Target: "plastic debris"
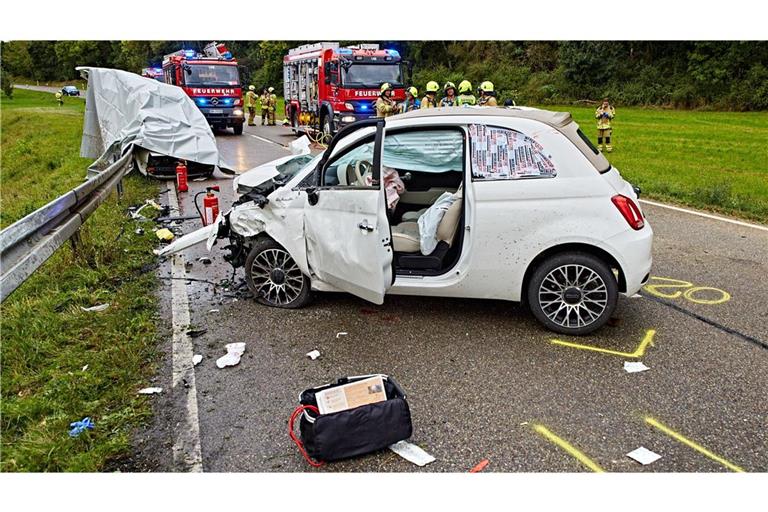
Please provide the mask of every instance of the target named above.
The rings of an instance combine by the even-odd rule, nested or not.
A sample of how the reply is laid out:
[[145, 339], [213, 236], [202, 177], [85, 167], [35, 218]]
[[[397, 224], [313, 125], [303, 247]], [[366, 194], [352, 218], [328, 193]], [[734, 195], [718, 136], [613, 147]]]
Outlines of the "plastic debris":
[[647, 465], [652, 463], [662, 457], [658, 454], [642, 446], [638, 448], [625, 455], [629, 457], [643, 465]]
[[192, 179], [193, 182], [199, 182], [206, 181], [207, 178], [205, 177], [200, 177]]
[[640, 295], [642, 294], [636, 293], [633, 295], [629, 297], [633, 299], [639, 298], [641, 298], [644, 296]]
[[311, 360], [315, 360], [320, 357], [320, 353], [319, 351], [315, 349], [307, 353], [306, 356], [310, 358]]
[[94, 430], [95, 425], [89, 416], [82, 419], [84, 420], [77, 421], [70, 423], [70, 427], [69, 434], [70, 437], [78, 437], [83, 431], [88, 430]]
[[169, 241], [173, 239], [175, 235], [168, 229], [167, 228], [158, 229], [155, 233], [157, 237], [161, 240]]
[[207, 333], [207, 329], [199, 329], [195, 330], [190, 330], [186, 332], [187, 335], [192, 338], [196, 338], [201, 336], [206, 333]]
[[628, 373], [635, 373], [645, 371], [651, 369], [642, 362], [639, 361], [635, 362], [624, 361], [624, 370]]
[[144, 235], [145, 232], [144, 231], [142, 228], [138, 228], [135, 230], [135, 234], [138, 235]]
[[211, 309], [207, 312], [210, 313], [218, 313], [221, 311], [218, 309]]
[[108, 303], [104, 303], [106, 304], [101, 304], [94, 306], [86, 308], [81, 306], [81, 310], [87, 312], [100, 312], [105, 310], [111, 305]]
[[408, 461], [421, 467], [422, 467], [436, 460], [434, 457], [416, 445], [405, 441], [400, 441], [389, 446], [389, 449]]
[[208, 265], [212, 263], [212, 260], [208, 257], [201, 257], [196, 261], [198, 261], [204, 264], [204, 265]]
[[216, 363], [217, 367], [221, 369], [228, 366], [233, 366], [238, 364], [245, 350], [245, 342], [238, 342], [236, 343], [231, 343], [226, 345], [227, 354], [217, 359]]
[[203, 357], [203, 356], [199, 354], [195, 354], [192, 359], [193, 365], [194, 366], [196, 366], [202, 361]]
[[475, 466], [468, 472], [472, 473], [476, 473], [480, 472], [489, 464], [489, 460], [487, 459], [483, 459]]
[[136, 393], [144, 395], [159, 394], [162, 392], [162, 387], [150, 387], [146, 388], [143, 388]]
[[346, 336], [349, 334], [346, 332], [338, 332], [336, 335], [337, 340], [340, 336]]
[[88, 369], [89, 365], [87, 364], [82, 367], [81, 371], [84, 372]]

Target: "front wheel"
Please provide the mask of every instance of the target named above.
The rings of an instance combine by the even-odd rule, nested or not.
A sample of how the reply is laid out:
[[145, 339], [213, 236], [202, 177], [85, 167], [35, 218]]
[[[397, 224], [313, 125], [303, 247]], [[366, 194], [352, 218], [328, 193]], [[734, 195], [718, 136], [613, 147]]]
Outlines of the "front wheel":
[[536, 268], [528, 284], [527, 299], [531, 310], [536, 318], [549, 329], [556, 332], [571, 335], [585, 335], [597, 330], [606, 323], [615, 309], [618, 297], [618, 285], [615, 277], [607, 264], [591, 254], [575, 252], [559, 254], [546, 260]]
[[323, 144], [329, 144], [332, 138], [331, 120], [329, 115], [325, 115], [323, 121], [322, 126]]
[[308, 277], [304, 275], [289, 253], [279, 244], [271, 239], [263, 238], [256, 241], [245, 262], [246, 283], [258, 302], [262, 304], [275, 307], [293, 309], [302, 307], [310, 302], [311, 297], [310, 282]]
[[242, 135], [244, 127], [243, 124], [236, 124], [234, 125], [233, 126], [233, 130], [235, 135]]

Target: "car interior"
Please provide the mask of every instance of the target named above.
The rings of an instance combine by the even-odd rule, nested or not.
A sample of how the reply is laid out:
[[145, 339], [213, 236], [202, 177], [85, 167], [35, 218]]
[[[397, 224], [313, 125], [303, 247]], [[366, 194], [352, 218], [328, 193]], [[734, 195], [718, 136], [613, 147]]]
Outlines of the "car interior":
[[[396, 275], [440, 275], [451, 269], [458, 259], [463, 241], [465, 204], [463, 190], [465, 147], [465, 132], [457, 128], [421, 128], [386, 132], [384, 139], [382, 161], [382, 173], [387, 199]], [[365, 141], [335, 158], [325, 170], [324, 186], [370, 186], [373, 157], [373, 141]]]

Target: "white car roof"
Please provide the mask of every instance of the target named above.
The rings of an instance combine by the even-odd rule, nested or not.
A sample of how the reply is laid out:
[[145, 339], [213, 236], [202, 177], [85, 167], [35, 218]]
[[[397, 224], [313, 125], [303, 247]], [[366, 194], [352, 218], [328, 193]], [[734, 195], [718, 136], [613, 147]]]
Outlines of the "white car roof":
[[609, 170], [611, 166], [602, 153], [594, 151], [590, 146], [578, 133], [578, 124], [574, 122], [569, 112], [558, 112], [528, 107], [477, 107], [442, 107], [416, 110], [386, 118], [388, 122], [398, 120], [433, 118], [443, 119], [453, 116], [468, 116], [482, 118], [482, 122], [487, 122], [492, 118], [517, 118], [534, 120], [551, 126], [563, 134], [577, 147], [599, 172], [603, 172]]

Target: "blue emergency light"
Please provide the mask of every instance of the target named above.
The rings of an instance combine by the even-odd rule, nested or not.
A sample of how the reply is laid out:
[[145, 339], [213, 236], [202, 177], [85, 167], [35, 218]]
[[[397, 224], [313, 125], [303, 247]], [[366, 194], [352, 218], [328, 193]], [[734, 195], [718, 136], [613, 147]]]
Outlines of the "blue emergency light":
[[351, 49], [347, 48], [341, 48], [337, 50], [338, 54], [349, 55], [347, 54], [352, 54], [353, 52]]
[[194, 57], [195, 55], [195, 51], [193, 50], [185, 50], [184, 53], [186, 57]]
[[203, 105], [207, 104], [207, 99], [205, 98], [196, 98], [196, 102], [200, 105]]
[[399, 57], [400, 55], [398, 51], [393, 49], [390, 49], [386, 50], [387, 54], [394, 57]]

